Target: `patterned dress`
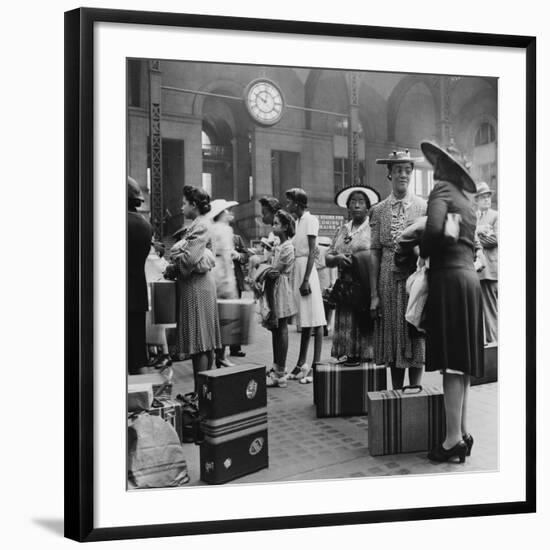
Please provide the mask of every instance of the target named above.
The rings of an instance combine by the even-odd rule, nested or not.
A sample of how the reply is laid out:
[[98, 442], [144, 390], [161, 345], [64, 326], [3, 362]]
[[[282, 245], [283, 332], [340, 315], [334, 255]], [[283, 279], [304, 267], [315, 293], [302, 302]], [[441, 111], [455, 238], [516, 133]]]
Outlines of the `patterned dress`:
[[[351, 358], [359, 358], [361, 362], [370, 362], [373, 358], [373, 330], [361, 331], [355, 313], [343, 306], [338, 306], [335, 311], [334, 329], [331, 356], [337, 358], [345, 355]], [[352, 222], [346, 223], [337, 230], [327, 254], [352, 254], [370, 249], [371, 240], [368, 216], [364, 223], [358, 228], [352, 231]], [[339, 269], [339, 277], [342, 275]]]
[[202, 216], [198, 216], [187, 229], [184, 236], [184, 246], [176, 261], [177, 285], [177, 338], [179, 354], [192, 355], [222, 347], [219, 325], [215, 280], [211, 271], [200, 273], [191, 271], [202, 259], [206, 249], [212, 249], [212, 243], [211, 222]]
[[380, 299], [381, 318], [375, 322], [374, 355], [376, 363], [398, 368], [421, 367], [425, 361], [425, 343], [423, 335], [405, 320], [405, 315], [408, 298], [406, 291], [406, 280], [411, 272], [395, 266], [394, 255], [397, 237], [408, 224], [417, 218], [426, 214], [426, 201], [412, 194], [399, 201], [393, 194], [374, 206], [371, 211], [370, 221], [371, 231], [371, 249], [381, 250], [380, 268], [378, 282], [378, 292]]
[[293, 244], [289, 239], [282, 244], [277, 246], [274, 251], [273, 262], [273, 266], [280, 274], [274, 284], [274, 312], [277, 319], [288, 318], [296, 314], [297, 309], [294, 297], [293, 280], [294, 261], [295, 261]]

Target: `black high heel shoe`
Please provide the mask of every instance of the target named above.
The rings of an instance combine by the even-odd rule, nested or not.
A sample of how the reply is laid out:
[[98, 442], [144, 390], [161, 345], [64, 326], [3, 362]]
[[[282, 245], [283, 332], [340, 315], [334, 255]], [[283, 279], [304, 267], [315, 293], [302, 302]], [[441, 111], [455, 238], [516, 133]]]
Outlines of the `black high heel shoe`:
[[466, 445], [467, 449], [466, 456], [470, 456], [474, 441], [474, 440], [471, 434], [465, 434], [467, 435], [463, 435], [463, 440]]
[[446, 450], [441, 444], [433, 449], [428, 453], [428, 459], [432, 461], [439, 462], [448, 462], [454, 458], [458, 458], [460, 463], [464, 463], [467, 451], [467, 446], [464, 441], [460, 441], [450, 449]]

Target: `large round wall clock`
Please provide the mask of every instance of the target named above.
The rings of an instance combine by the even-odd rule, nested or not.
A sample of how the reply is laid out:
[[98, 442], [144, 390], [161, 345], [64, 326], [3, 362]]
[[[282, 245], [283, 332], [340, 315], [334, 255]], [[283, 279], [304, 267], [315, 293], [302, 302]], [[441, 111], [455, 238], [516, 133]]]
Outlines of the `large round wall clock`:
[[283, 115], [284, 101], [282, 93], [279, 87], [272, 81], [265, 79], [256, 79], [249, 84], [245, 90], [244, 99], [247, 110], [256, 123], [267, 126], [273, 125], [279, 122]]

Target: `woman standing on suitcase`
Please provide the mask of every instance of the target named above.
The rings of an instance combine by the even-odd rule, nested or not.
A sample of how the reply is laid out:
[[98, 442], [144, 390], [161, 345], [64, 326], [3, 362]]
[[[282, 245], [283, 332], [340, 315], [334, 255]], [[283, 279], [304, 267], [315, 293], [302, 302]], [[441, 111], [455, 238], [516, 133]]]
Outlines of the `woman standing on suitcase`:
[[205, 215], [210, 211], [210, 197], [203, 189], [187, 185], [183, 189], [183, 200], [182, 211], [185, 217], [193, 221], [186, 229], [181, 240], [174, 245], [170, 254], [171, 262], [165, 273], [165, 277], [177, 279], [177, 303], [176, 312], [178, 352], [191, 357], [193, 368], [196, 393], [198, 389], [198, 373], [211, 368], [214, 356], [214, 350], [222, 346], [220, 334], [215, 281], [211, 270], [214, 265], [214, 257], [212, 253], [212, 234], [211, 223]]
[[[368, 212], [373, 205], [379, 202], [379, 195], [374, 189], [364, 186], [356, 186], [342, 189], [336, 196], [335, 201], [340, 208], [347, 208], [349, 221], [340, 227], [334, 237], [332, 244], [326, 253], [326, 266], [338, 268], [338, 276], [341, 281], [348, 281], [363, 285], [363, 280], [354, 278], [355, 273], [352, 269], [354, 256], [367, 264], [370, 259], [370, 248], [371, 242]], [[333, 340], [331, 354], [335, 358], [346, 356], [349, 363], [360, 362], [372, 362], [374, 356], [373, 341], [373, 330], [369, 317], [369, 311], [361, 312], [347, 304], [336, 304]], [[364, 278], [368, 288], [369, 282], [368, 276]]]
[[386, 159], [377, 159], [375, 163], [386, 165], [388, 172], [386, 176], [391, 185], [391, 192], [388, 197], [374, 206], [370, 211], [371, 241], [371, 313], [375, 321], [375, 364], [390, 366], [393, 389], [403, 388], [406, 370], [408, 371], [409, 383], [413, 385], [421, 383], [425, 358], [425, 347], [424, 336], [405, 320], [407, 302], [406, 281], [414, 269], [396, 267], [395, 260], [396, 242], [405, 227], [419, 217], [425, 215], [427, 201], [414, 195], [409, 188], [415, 161], [420, 160], [411, 157], [409, 150], [393, 151]]
[[[479, 279], [474, 266], [475, 252], [476, 210], [474, 199], [476, 188], [474, 181], [462, 164], [462, 158], [456, 149], [449, 147], [446, 151], [431, 142], [422, 142], [421, 147], [424, 155], [434, 168], [434, 179], [437, 183], [429, 196], [426, 227], [421, 240], [420, 249], [421, 256], [430, 258], [428, 281], [429, 288], [426, 309], [426, 371], [442, 370], [446, 420], [446, 438], [440, 445], [429, 452], [428, 457], [431, 461], [444, 462], [457, 458], [462, 463], [472, 450], [473, 438], [467, 430], [467, 410], [470, 376], [481, 377], [484, 371], [483, 350], [484, 345], [482, 299]], [[447, 213], [457, 213], [461, 217], [458, 241], [452, 243], [443, 237]]]

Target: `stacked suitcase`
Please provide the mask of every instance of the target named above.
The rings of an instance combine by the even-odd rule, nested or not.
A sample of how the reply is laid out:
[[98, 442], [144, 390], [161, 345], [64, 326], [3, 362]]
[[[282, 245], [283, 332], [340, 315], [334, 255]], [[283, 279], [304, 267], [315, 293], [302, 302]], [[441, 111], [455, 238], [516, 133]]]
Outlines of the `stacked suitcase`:
[[314, 366], [313, 395], [317, 417], [360, 416], [367, 414], [367, 393], [374, 391], [385, 390], [387, 386], [387, 380], [386, 367], [362, 363], [320, 363]]
[[206, 371], [199, 374], [199, 409], [202, 420], [202, 426], [204, 441], [200, 446], [200, 479], [210, 484], [221, 484], [264, 468], [268, 467], [267, 401], [265, 367], [245, 365]]

